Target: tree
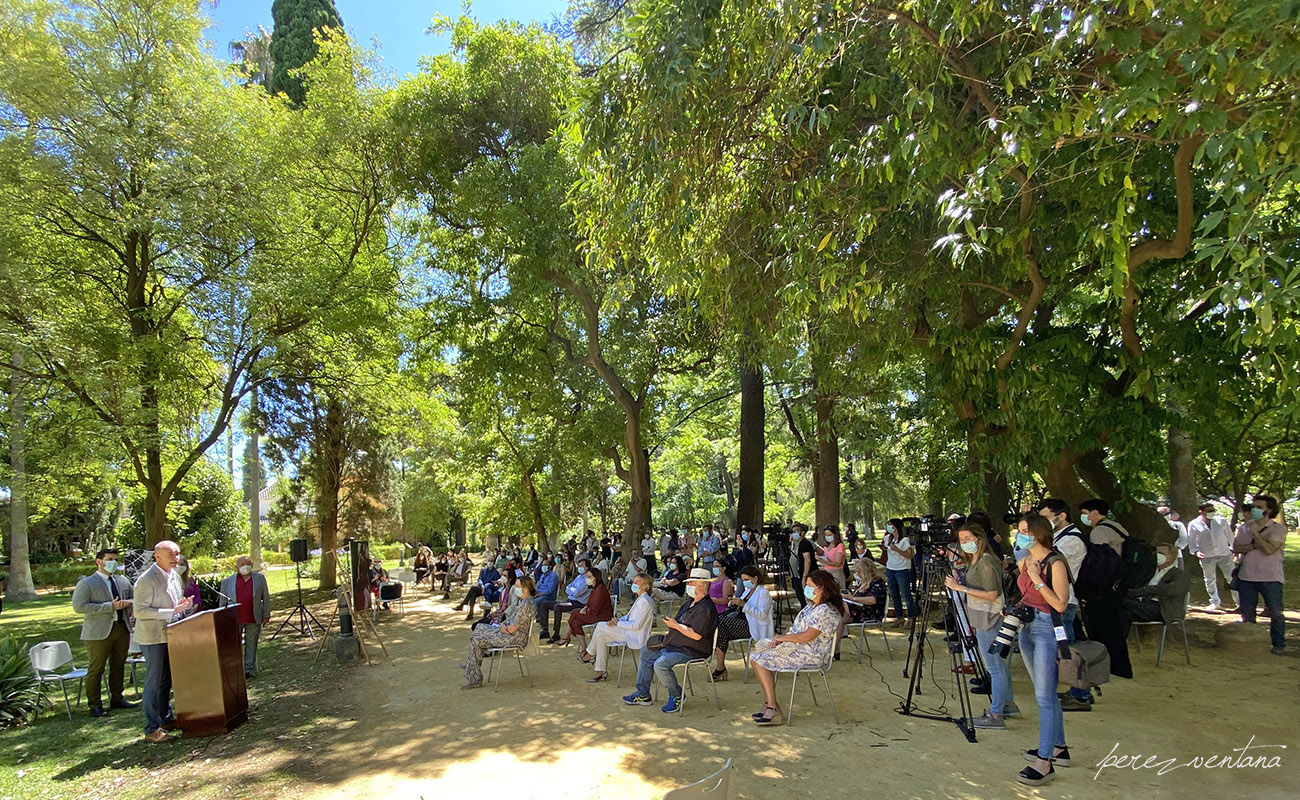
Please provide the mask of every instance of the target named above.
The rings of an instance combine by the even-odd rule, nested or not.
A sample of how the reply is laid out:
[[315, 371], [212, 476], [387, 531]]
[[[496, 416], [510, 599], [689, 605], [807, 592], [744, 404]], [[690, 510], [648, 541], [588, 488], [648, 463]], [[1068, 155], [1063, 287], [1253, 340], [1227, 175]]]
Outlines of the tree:
[[[113, 433], [145, 494], [146, 545], [165, 537], [166, 507], [186, 474], [221, 436], [244, 397], [270, 374], [293, 337], [329, 313], [345, 319], [352, 305], [366, 303], [375, 277], [364, 258], [384, 241], [376, 236], [384, 208], [372, 169], [343, 170], [346, 159], [369, 140], [348, 123], [346, 99], [324, 102], [316, 113], [291, 117], [280, 103], [226, 82], [224, 70], [199, 48], [201, 20], [188, 2], [160, 2], [148, 6], [116, 1], [75, 6], [77, 14], [55, 14], [56, 4], [37, 2], [7, 8], [3, 37], [21, 65], [0, 73], [0, 95], [15, 111], [4, 121], [15, 179], [0, 187], [0, 205], [31, 228], [27, 258], [4, 266], [5, 300], [0, 315], [31, 356], [23, 368], [40, 383], [61, 385]], [[319, 74], [322, 87], [352, 81], [350, 58], [330, 61], [346, 81]], [[323, 155], [319, 146], [328, 134], [347, 144]]]
[[307, 88], [299, 70], [318, 56], [318, 36], [343, 31], [343, 23], [333, 0], [274, 0], [272, 7], [273, 28], [268, 49], [270, 73], [267, 89], [273, 94], [285, 94], [296, 109], [304, 105]]

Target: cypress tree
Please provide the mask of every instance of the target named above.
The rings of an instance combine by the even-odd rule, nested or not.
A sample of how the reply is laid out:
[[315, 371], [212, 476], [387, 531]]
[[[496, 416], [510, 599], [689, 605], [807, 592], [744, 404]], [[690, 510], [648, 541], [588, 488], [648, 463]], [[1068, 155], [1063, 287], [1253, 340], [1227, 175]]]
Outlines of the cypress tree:
[[290, 74], [312, 60], [319, 51], [313, 33], [320, 29], [343, 29], [343, 24], [333, 0], [274, 0], [272, 7], [273, 23], [270, 51], [273, 67], [268, 87], [273, 94], [284, 92], [296, 108], [304, 103], [306, 90], [301, 79]]

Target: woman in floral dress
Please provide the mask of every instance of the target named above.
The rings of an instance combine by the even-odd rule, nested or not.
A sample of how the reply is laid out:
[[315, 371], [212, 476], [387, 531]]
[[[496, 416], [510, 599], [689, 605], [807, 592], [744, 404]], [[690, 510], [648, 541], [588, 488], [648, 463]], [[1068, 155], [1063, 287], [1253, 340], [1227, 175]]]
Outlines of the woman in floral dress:
[[843, 601], [837, 581], [826, 570], [814, 570], [806, 577], [803, 591], [809, 603], [800, 612], [787, 632], [755, 643], [750, 661], [764, 694], [764, 705], [761, 711], [752, 716], [758, 725], [771, 725], [780, 721], [781, 710], [775, 695], [775, 671], [820, 667], [832, 651], [841, 625]]
[[463, 665], [466, 682], [461, 689], [482, 688], [481, 663], [487, 651], [493, 648], [511, 645], [526, 645], [531, 625], [535, 615], [534, 595], [536, 586], [530, 577], [518, 577], [515, 587], [518, 591], [513, 602], [506, 610], [501, 623], [479, 625], [470, 636], [470, 648], [469, 655]]

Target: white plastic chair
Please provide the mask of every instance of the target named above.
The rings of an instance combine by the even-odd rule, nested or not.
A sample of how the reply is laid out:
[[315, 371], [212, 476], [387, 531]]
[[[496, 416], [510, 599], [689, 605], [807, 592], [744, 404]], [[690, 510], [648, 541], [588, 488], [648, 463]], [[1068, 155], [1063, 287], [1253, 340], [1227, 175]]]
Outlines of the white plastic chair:
[[526, 671], [524, 667], [524, 660], [529, 655], [525, 651], [532, 639], [532, 635], [535, 623], [535, 618], [530, 623], [524, 644], [515, 644], [492, 648], [485, 653], [489, 663], [487, 680], [491, 682], [494, 664], [496, 668], [496, 681], [494, 687], [494, 692], [498, 690], [502, 667], [499, 661], [507, 652], [514, 655], [522, 677], [528, 677], [530, 689], [533, 685], [533, 677], [530, 668]]
[[[720, 700], [718, 696], [716, 683], [712, 676], [712, 658], [717, 646], [717, 637], [718, 633], [715, 626], [712, 643], [707, 657], [693, 659], [674, 665], [673, 669], [682, 668], [684, 688], [676, 713], [681, 714], [686, 701], [687, 691], [693, 696], [695, 694], [690, 676], [690, 667], [703, 667], [710, 683], [718, 710], [721, 710]], [[656, 678], [655, 700], [657, 703], [657, 692], [658, 682]]]
[[142, 654], [141, 646], [135, 642], [133, 632], [129, 641], [126, 664], [130, 665], [131, 671], [131, 684], [135, 689], [137, 698], [142, 697], [142, 689], [137, 680], [137, 676], [136, 669], [138, 665], [145, 664], [146, 661]]
[[671, 790], [663, 796], [663, 800], [725, 800], [729, 795], [729, 783], [732, 770], [732, 760], [728, 759], [724, 766], [717, 772], [697, 782]]
[[829, 685], [827, 674], [833, 663], [834, 639], [831, 639], [823, 656], [820, 666], [797, 668], [792, 670], [773, 670], [774, 673], [791, 673], [793, 678], [791, 692], [790, 701], [785, 713], [787, 727], [791, 725], [798, 674], [804, 672], [807, 679], [814, 705], [818, 705], [814, 685], [808, 672], [816, 671], [821, 674], [827, 694], [829, 698], [836, 724], [838, 724], [838, 714]]
[[[39, 684], [42, 696], [44, 696], [44, 687], [49, 683], [58, 683], [62, 690], [68, 717], [72, 721], [71, 707], [66, 686], [67, 681], [77, 680], [78, 684], [77, 704], [80, 706], [87, 669], [75, 667], [70, 646], [66, 641], [41, 642], [29, 649], [29, 659]], [[64, 666], [71, 667], [67, 671], [58, 672]]]
[[1178, 625], [1181, 629], [1185, 654], [1186, 664], [1190, 665], [1190, 653], [1185, 622], [1190, 599], [1190, 591], [1185, 597], [1182, 618], [1167, 623], [1163, 621], [1132, 622], [1133, 634], [1138, 652], [1142, 652], [1141, 636], [1137, 628], [1160, 626], [1160, 638], [1157, 653], [1156, 666], [1160, 667], [1168, 630], [1172, 625]]

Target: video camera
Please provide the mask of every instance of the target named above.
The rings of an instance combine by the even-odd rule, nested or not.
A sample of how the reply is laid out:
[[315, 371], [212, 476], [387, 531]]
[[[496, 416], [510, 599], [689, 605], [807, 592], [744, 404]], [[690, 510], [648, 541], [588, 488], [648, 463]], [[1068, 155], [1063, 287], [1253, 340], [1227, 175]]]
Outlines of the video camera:
[[902, 518], [904, 535], [908, 537], [918, 551], [932, 553], [939, 550], [946, 549], [953, 539], [953, 532], [951, 526], [944, 520], [932, 515]]

